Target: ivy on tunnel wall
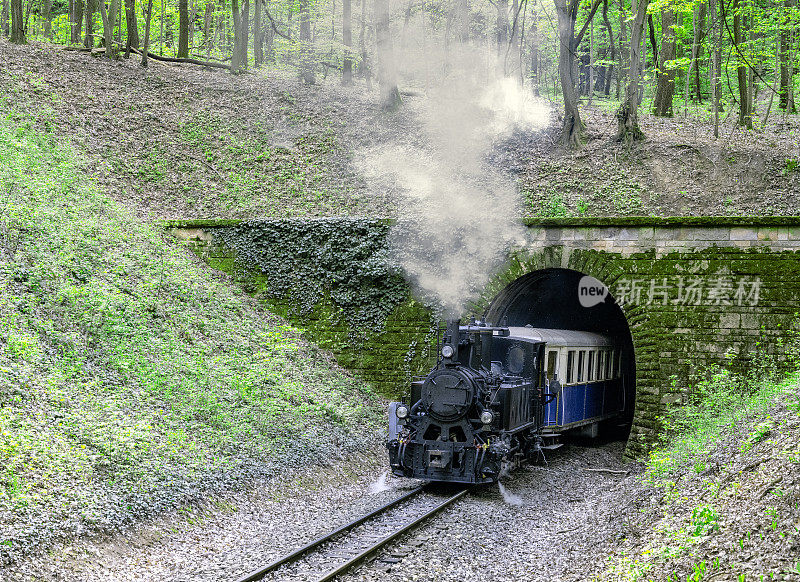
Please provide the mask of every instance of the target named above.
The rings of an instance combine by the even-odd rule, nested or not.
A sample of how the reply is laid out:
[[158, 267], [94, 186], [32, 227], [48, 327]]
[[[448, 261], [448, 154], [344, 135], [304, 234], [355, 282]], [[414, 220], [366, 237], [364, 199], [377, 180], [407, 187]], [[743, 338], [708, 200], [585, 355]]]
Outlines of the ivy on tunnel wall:
[[209, 230], [213, 236], [203, 244], [194, 243], [194, 247], [209, 264], [234, 276], [246, 290], [265, 302], [271, 310], [305, 331], [309, 339], [333, 353], [341, 365], [355, 372], [372, 384], [375, 389], [387, 396], [399, 395], [412, 376], [428, 372], [437, 339], [437, 324], [429, 308], [414, 298], [400, 273], [390, 260], [386, 239], [390, 226], [386, 220], [338, 218], [313, 220], [274, 220], [231, 222]]

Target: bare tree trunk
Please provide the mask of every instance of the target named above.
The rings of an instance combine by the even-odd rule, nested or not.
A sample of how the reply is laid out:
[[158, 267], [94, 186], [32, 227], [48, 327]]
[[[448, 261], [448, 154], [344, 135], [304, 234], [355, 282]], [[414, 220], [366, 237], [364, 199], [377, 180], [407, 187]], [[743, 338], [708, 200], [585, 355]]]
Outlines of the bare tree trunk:
[[508, 40], [508, 31], [509, 27], [508, 14], [508, 0], [497, 0], [496, 5], [496, 27], [497, 49], [498, 56], [504, 53]]
[[145, 67], [147, 66], [148, 53], [150, 41], [151, 24], [153, 8], [153, 0], [148, 0], [148, 5], [145, 14], [145, 31], [141, 65]]
[[311, 85], [315, 83], [313, 47], [311, 45], [311, 18], [309, 0], [299, 0], [299, 30], [300, 52], [300, 76], [304, 83]]
[[458, 9], [458, 33], [459, 41], [463, 44], [469, 43], [470, 37], [471, 11], [470, 0], [458, 0], [457, 11]]
[[588, 76], [588, 92], [589, 98], [588, 103], [591, 104], [593, 100], [595, 79], [594, 78], [594, 33], [593, 20], [590, 25], [590, 37], [589, 50], [588, 69], [589, 67]]
[[11, 42], [17, 44], [26, 44], [26, 37], [24, 27], [24, 21], [22, 0], [10, 0], [11, 25], [10, 36]]
[[719, 137], [719, 120], [721, 89], [720, 73], [721, 59], [721, 34], [718, 19], [716, 0], [709, 0], [709, 26], [713, 33], [713, 45], [711, 59], [711, 82], [712, 104], [714, 115], [714, 138]]
[[104, 0], [99, 0], [98, 4], [100, 10], [103, 27], [103, 33], [105, 48], [105, 56], [109, 58], [114, 58], [117, 52], [113, 37], [115, 24], [117, 19], [117, 12], [120, 0], [111, 0], [110, 5], [107, 10]]
[[0, 10], [0, 32], [2, 36], [9, 37], [10, 33], [9, 20], [10, 4], [9, 0], [2, 0], [2, 10]]
[[[265, 58], [266, 62], [275, 62], [276, 58], [275, 53], [274, 43], [275, 33], [271, 26], [267, 26], [265, 38], [266, 49]], [[264, 0], [265, 10], [267, 10], [269, 6], [268, 4], [268, 0]]]
[[[653, 18], [652, 14], [648, 14], [647, 20], [648, 20], [649, 35], [652, 53], [653, 65], [654, 70], [658, 70], [659, 63], [658, 62], [658, 46], [656, 38], [654, 25]], [[664, 34], [662, 30], [662, 35]]]
[[619, 61], [618, 72], [616, 77], [617, 83], [616, 81], [615, 97], [619, 100], [621, 93], [621, 89], [624, 72], [626, 69], [626, 64], [629, 60], [626, 27], [627, 18], [626, 17], [626, 12], [624, 9], [624, 0], [619, 0], [620, 40]]
[[380, 91], [381, 106], [384, 111], [394, 111], [401, 105], [401, 99], [397, 84], [396, 75], [393, 58], [389, 27], [390, 17], [388, 0], [375, 0], [375, 28], [378, 64], [377, 73]]
[[360, 59], [358, 69], [359, 75], [366, 80], [368, 88], [371, 88], [371, 83], [369, 67], [368, 55], [366, 47], [366, 42], [365, 38], [366, 34], [366, 0], [361, 0], [361, 16], [359, 38], [359, 43]]
[[71, 33], [71, 43], [77, 45], [81, 43], [82, 30], [84, 18], [83, 13], [84, 13], [85, 5], [83, 0], [74, 0]]
[[558, 19], [559, 45], [559, 74], [564, 104], [564, 115], [560, 138], [560, 143], [565, 146], [575, 148], [580, 146], [584, 137], [585, 127], [581, 119], [578, 107], [577, 82], [577, 63], [574, 55], [577, 47], [574, 42], [575, 16], [572, 6], [568, 5], [566, 0], [554, 0]]
[[242, 67], [243, 56], [241, 52], [242, 22], [242, 17], [238, 0], [232, 0], [232, 14], [234, 33], [233, 48], [231, 60], [231, 74], [238, 74]]
[[658, 59], [659, 63], [657, 71], [657, 85], [653, 108], [653, 115], [670, 118], [673, 114], [673, 101], [675, 85], [675, 69], [671, 67], [667, 68], [666, 63], [674, 60], [676, 55], [675, 28], [675, 13], [670, 10], [662, 10], [662, 39], [661, 52]]
[[[738, 124], [752, 130], [752, 120], [750, 98], [750, 89], [748, 83], [748, 68], [742, 57], [739, 53], [744, 50], [742, 46], [744, 41], [744, 35], [742, 27], [742, 9], [738, 0], [733, 0], [733, 26], [734, 46], [738, 62], [737, 69], [737, 74], [739, 97], [739, 109]], [[724, 12], [722, 17], [725, 18]]]
[[44, 31], [44, 35], [47, 39], [52, 40], [52, 24], [51, 20], [52, 0], [43, 0], [42, 5], [41, 12], [41, 16], [43, 21]]
[[264, 32], [262, 20], [263, 4], [263, 0], [254, 0], [253, 33], [253, 46], [254, 62], [256, 67], [260, 67], [264, 61], [264, 54], [263, 50], [264, 40]]
[[129, 56], [131, 48], [139, 48], [140, 43], [138, 31], [138, 26], [136, 10], [135, 0], [125, 0], [126, 20], [127, 35], [126, 44], [126, 57]]
[[[690, 71], [692, 63], [694, 65], [695, 77], [695, 91], [698, 102], [702, 104], [702, 92], [700, 70], [700, 52], [702, 49], [702, 39], [705, 25], [707, 6], [705, 2], [701, 2], [695, 9], [693, 14], [694, 22], [694, 32], [692, 50], [692, 62], [690, 65]], [[687, 75], [687, 86], [688, 88], [690, 75]], [[687, 87], [687, 95], [689, 94]]]
[[206, 50], [206, 56], [209, 60], [213, 44], [212, 28], [211, 30], [213, 15], [213, 10], [214, 6], [212, 1], [206, 4], [204, 12], [203, 29], [203, 43]]
[[540, 61], [539, 57], [540, 45], [540, 38], [538, 24], [538, 16], [536, 12], [536, 1], [534, 1], [534, 12], [530, 31], [531, 69], [530, 75], [533, 93], [538, 96], [540, 95]]
[[343, 0], [343, 19], [342, 23], [343, 35], [343, 44], [345, 48], [344, 53], [342, 73], [342, 83], [348, 85], [352, 83], [352, 0]]
[[241, 46], [240, 50], [242, 59], [242, 68], [247, 71], [249, 64], [249, 46], [250, 24], [250, 0], [244, 0], [242, 5], [241, 14]]
[[[779, 107], [793, 114], [796, 113], [796, 109], [794, 100], [789, 97], [794, 95], [792, 91], [793, 83], [794, 66], [790, 65], [794, 35], [787, 18], [781, 24], [782, 26], [779, 43], [780, 51], [780, 70]], [[784, 0], [784, 12], [789, 15], [796, 4], [795, 0]]]
[[179, 18], [179, 34], [177, 56], [179, 58], [188, 58], [189, 54], [189, 25], [188, 0], [178, 0]]
[[86, 0], [84, 12], [85, 27], [84, 45], [87, 49], [93, 47], [94, 43], [94, 36], [93, 13], [95, 9], [95, 2], [98, 0]]
[[606, 96], [610, 96], [611, 83], [615, 59], [616, 59], [616, 49], [612, 26], [608, 17], [608, 0], [604, 0], [602, 14], [605, 28], [606, 28], [608, 36], [608, 48], [610, 52], [610, 58], [607, 59], [609, 64], [605, 66], [604, 81], [605, 79], [604, 93]]
[[625, 99], [617, 112], [618, 124], [617, 140], [630, 144], [635, 141], [644, 139], [644, 135], [638, 124], [638, 96], [642, 73], [640, 51], [643, 51], [642, 39], [649, 0], [639, 0], [631, 28], [630, 61], [630, 71], [625, 93]]

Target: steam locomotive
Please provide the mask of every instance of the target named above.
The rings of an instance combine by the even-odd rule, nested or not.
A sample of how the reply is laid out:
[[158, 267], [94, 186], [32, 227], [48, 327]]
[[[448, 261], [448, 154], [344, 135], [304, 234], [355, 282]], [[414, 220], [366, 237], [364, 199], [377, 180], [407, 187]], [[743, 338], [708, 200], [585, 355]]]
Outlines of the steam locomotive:
[[392, 474], [427, 480], [474, 484], [495, 483], [504, 467], [513, 468], [523, 461], [543, 459], [543, 448], [554, 448], [559, 434], [578, 429], [588, 436], [596, 436], [599, 422], [622, 415], [625, 410], [622, 351], [612, 338], [595, 333], [527, 327], [493, 326], [474, 321], [464, 327], [456, 320], [447, 324], [436, 367], [425, 377], [412, 380], [409, 398], [390, 404], [387, 445]]

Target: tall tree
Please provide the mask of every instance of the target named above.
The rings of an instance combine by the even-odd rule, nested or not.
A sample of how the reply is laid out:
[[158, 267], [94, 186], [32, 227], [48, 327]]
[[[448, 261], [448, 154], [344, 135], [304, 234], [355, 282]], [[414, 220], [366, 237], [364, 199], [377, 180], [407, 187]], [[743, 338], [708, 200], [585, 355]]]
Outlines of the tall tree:
[[256, 67], [260, 67], [264, 61], [264, 54], [263, 50], [264, 40], [264, 31], [262, 22], [263, 0], [254, 0], [253, 31], [253, 46], [254, 62]]
[[711, 70], [710, 78], [712, 97], [712, 107], [714, 114], [714, 137], [719, 137], [719, 114], [721, 110], [721, 29], [718, 19], [717, 0], [709, 0], [709, 27], [712, 33]]
[[342, 71], [342, 83], [348, 85], [352, 83], [352, 0], [343, 0], [343, 9], [342, 26], [344, 51]]
[[662, 9], [661, 15], [662, 19], [662, 44], [658, 60], [656, 94], [654, 99], [653, 110], [654, 115], [662, 117], [671, 117], [673, 113], [673, 101], [675, 86], [675, 70], [674, 65], [667, 65], [676, 58], [675, 25], [675, 13], [670, 9]]
[[610, 95], [611, 84], [613, 69], [616, 58], [616, 46], [611, 23], [608, 16], [608, 0], [603, 0], [603, 7], [602, 14], [604, 26], [606, 29], [608, 37], [608, 44], [607, 51], [604, 55], [604, 60], [606, 63], [603, 68], [603, 78], [604, 82], [603, 91], [606, 96]]
[[24, 26], [24, 21], [22, 0], [10, 0], [11, 25], [10, 36], [11, 43], [22, 44], [26, 43], [26, 36]]
[[84, 45], [86, 48], [90, 48], [94, 46], [94, 15], [95, 5], [98, 0], [86, 0], [85, 10], [84, 14], [85, 18], [85, 32]]
[[625, 98], [617, 112], [618, 124], [617, 140], [629, 144], [635, 141], [643, 139], [644, 135], [639, 126], [638, 121], [639, 86], [641, 82], [642, 68], [641, 52], [643, 51], [642, 40], [649, 0], [638, 0], [638, 6], [634, 5], [635, 14], [631, 26], [630, 59], [630, 67], [627, 86], [625, 92]]
[[311, 25], [310, 0], [299, 0], [299, 31], [300, 53], [300, 76], [304, 83], [309, 84], [315, 84], [315, 79], [314, 70], [315, 66], [313, 52], [311, 44]]
[[585, 128], [580, 116], [577, 91], [578, 71], [576, 55], [578, 47], [594, 15], [602, 0], [595, 0], [589, 12], [587, 19], [580, 32], [576, 36], [575, 31], [579, 7], [579, 0], [554, 0], [558, 19], [559, 47], [559, 73], [564, 104], [564, 114], [561, 132], [559, 140], [562, 145], [573, 148], [579, 147], [584, 138]]
[[153, 10], [153, 0], [148, 0], [148, 4], [144, 15], [145, 19], [145, 31], [143, 44], [141, 65], [146, 67], [148, 63], [148, 52], [150, 44], [150, 35]]
[[692, 72], [695, 72], [695, 97], [699, 103], [702, 103], [702, 93], [700, 69], [700, 52], [702, 49], [702, 40], [705, 27], [705, 23], [707, 6], [705, 2], [702, 0], [693, 7], [693, 36], [691, 57], [686, 79], [685, 88], [685, 101], [688, 105], [688, 100], [690, 93], [690, 81], [692, 78]]
[[135, 48], [138, 49], [140, 43], [138, 31], [138, 26], [135, 0], [125, 0], [126, 22], [127, 27], [126, 50], [126, 56], [130, 54], [131, 48]]
[[[737, 60], [737, 76], [739, 95], [739, 109], [738, 124], [746, 127], [752, 130], [752, 117], [751, 94], [749, 83], [748, 66], [743, 55], [744, 47], [745, 33], [743, 29], [743, 7], [738, 0], [733, 0], [732, 11], [733, 9], [733, 39], [735, 55]], [[723, 13], [721, 16], [724, 22], [726, 15]], [[724, 0], [721, 5], [724, 11], [725, 4]]]
[[496, 33], [497, 51], [498, 55], [502, 55], [505, 51], [508, 42], [509, 28], [508, 10], [509, 12], [508, 0], [496, 0], [495, 4], [496, 10]]
[[243, 32], [242, 31], [242, 15], [240, 9], [238, 0], [232, 0], [232, 14], [234, 33], [233, 50], [231, 60], [231, 74], [238, 74], [242, 68], [244, 56], [242, 52], [241, 40]]
[[10, 8], [9, 4], [9, 0], [2, 0], [2, 8], [0, 11], [0, 33], [3, 36], [8, 37], [10, 33], [9, 22], [9, 12]]
[[44, 36], [48, 39], [52, 41], [52, 28], [51, 13], [53, 1], [51, 0], [43, 0], [41, 7], [41, 17], [43, 22], [44, 30]]
[[177, 56], [180, 58], [189, 58], [189, 23], [188, 0], [178, 0], [179, 18], [179, 35]]
[[70, 43], [77, 45], [81, 42], [81, 37], [83, 22], [84, 0], [73, 0], [71, 16], [70, 31]]
[[390, 17], [388, 0], [375, 0], [375, 30], [378, 68], [377, 73], [380, 90], [381, 105], [384, 110], [392, 111], [398, 108], [401, 103], [401, 99], [398, 87], [389, 27]]
[[114, 28], [117, 18], [117, 13], [120, 4], [120, 0], [111, 0], [109, 7], [107, 9], [105, 0], [98, 0], [99, 9], [101, 16], [105, 49], [105, 55], [110, 58], [116, 57], [116, 45], [113, 38]]
[[793, 96], [791, 89], [794, 81], [793, 77], [795, 68], [791, 62], [792, 51], [796, 33], [793, 29], [791, 16], [797, 0], [784, 0], [784, 5], [781, 14], [779, 45], [780, 77], [779, 94], [779, 107], [792, 113], [796, 113], [796, 108]]
[[627, 21], [625, 5], [625, 0], [618, 0], [618, 8], [620, 29], [619, 42], [619, 62], [615, 94], [616, 98], [620, 99], [622, 80], [623, 82], [623, 73], [626, 69], [629, 57], [628, 53], [629, 47], [627, 40], [626, 25]]

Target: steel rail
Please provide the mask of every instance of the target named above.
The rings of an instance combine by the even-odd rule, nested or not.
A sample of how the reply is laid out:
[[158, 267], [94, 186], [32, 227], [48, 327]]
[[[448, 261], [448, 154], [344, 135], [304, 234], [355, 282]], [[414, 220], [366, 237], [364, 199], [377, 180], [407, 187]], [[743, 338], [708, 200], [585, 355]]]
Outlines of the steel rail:
[[430, 517], [436, 514], [468, 493], [469, 489], [465, 488], [442, 503], [430, 510], [420, 517], [414, 520], [400, 529], [382, 539], [359, 554], [355, 556], [343, 564], [330, 571], [317, 580], [317, 582], [328, 582], [366, 559], [400, 536], [419, 525]]
[[277, 559], [266, 566], [251, 572], [236, 580], [236, 582], [253, 582], [263, 577], [267, 574], [290, 562], [295, 561], [303, 555], [342, 533], [347, 531], [384, 512], [394, 506], [420, 493], [424, 490], [425, 486], [423, 485], [409, 492], [369, 513], [334, 530], [296, 550]]

